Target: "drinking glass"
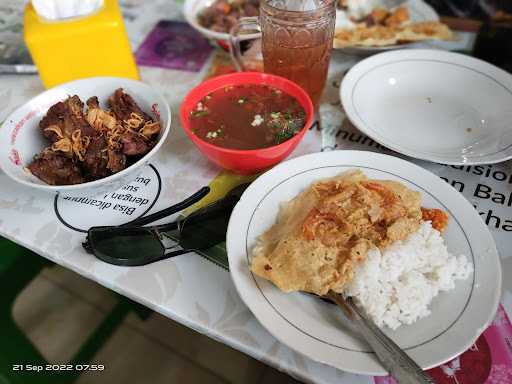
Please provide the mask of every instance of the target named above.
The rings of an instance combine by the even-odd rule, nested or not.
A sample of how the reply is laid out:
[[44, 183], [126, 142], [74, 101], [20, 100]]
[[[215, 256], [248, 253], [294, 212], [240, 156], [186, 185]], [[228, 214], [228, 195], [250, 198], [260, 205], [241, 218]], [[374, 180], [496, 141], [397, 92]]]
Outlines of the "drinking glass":
[[247, 40], [248, 35], [253, 39], [255, 30], [262, 39], [262, 50], [265, 72], [285, 77], [303, 87], [312, 99], [314, 105], [317, 109], [326, 80], [333, 42], [336, 15], [335, 0], [261, 0], [259, 17], [253, 17], [241, 18], [230, 32], [230, 49], [233, 61], [239, 71], [244, 71], [244, 66], [241, 56], [240, 41]]

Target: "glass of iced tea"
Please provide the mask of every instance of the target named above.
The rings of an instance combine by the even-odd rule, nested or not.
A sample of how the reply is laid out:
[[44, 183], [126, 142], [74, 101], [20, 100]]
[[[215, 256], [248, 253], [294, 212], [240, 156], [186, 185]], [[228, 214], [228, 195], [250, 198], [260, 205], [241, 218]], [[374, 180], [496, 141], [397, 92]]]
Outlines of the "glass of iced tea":
[[230, 45], [232, 57], [238, 70], [245, 70], [241, 56], [240, 42], [249, 38], [254, 38], [254, 32], [260, 32], [262, 39], [262, 50], [265, 72], [282, 76], [291, 80], [303, 87], [311, 97], [314, 107], [318, 107], [326, 80], [332, 47], [336, 15], [335, 0], [260, 0], [260, 17], [253, 17], [241, 18], [231, 31], [230, 36]]

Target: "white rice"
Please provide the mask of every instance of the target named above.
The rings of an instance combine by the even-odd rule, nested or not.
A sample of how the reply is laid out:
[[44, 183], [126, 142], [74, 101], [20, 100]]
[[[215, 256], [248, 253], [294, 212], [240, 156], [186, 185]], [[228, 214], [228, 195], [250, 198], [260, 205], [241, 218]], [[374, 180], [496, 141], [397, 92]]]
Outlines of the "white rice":
[[353, 281], [346, 287], [345, 294], [354, 297], [356, 303], [363, 307], [367, 313], [378, 326], [387, 326], [394, 330], [402, 324], [410, 324], [421, 318], [430, 315], [429, 305], [434, 297], [443, 291], [449, 291], [455, 287], [455, 280], [468, 278], [474, 269], [464, 255], [456, 256], [449, 252], [440, 233], [432, 227], [430, 222], [424, 222], [418, 231], [412, 234], [404, 241], [398, 241], [392, 244], [382, 252], [376, 248], [368, 253], [366, 262], [356, 269]]

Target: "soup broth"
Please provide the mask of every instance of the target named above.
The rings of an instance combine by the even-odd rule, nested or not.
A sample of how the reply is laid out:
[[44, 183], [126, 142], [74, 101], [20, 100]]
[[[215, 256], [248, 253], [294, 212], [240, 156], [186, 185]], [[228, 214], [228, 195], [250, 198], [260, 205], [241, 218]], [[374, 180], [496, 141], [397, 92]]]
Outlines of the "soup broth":
[[264, 148], [276, 145], [288, 140], [301, 131], [304, 126], [306, 118], [304, 109], [295, 98], [275, 88], [266, 85], [256, 84], [249, 84], [226, 87], [215, 91], [203, 98], [190, 113], [190, 121], [192, 132], [202, 139], [214, 145], [227, 148], [246, 150]]

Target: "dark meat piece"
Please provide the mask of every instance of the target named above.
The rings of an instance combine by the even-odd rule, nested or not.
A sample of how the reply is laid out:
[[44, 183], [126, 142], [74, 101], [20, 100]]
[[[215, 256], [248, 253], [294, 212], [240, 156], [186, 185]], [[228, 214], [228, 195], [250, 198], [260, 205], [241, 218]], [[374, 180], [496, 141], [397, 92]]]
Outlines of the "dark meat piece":
[[[66, 112], [66, 105], [62, 102], [58, 102], [49, 108], [47, 113], [40, 122], [39, 125], [43, 135], [51, 141], [55, 142], [59, 140], [65, 136], [63, 131], [64, 125], [64, 116]], [[59, 129], [53, 130], [48, 130], [48, 127], [56, 127]]]
[[94, 96], [92, 97], [90, 97], [86, 102], [87, 105], [89, 109], [99, 108], [99, 104], [98, 97]]
[[49, 150], [45, 150], [41, 154], [37, 155], [28, 167], [31, 173], [46, 183], [52, 185], [65, 185], [78, 184], [83, 182], [83, 178], [80, 169], [73, 160], [58, 153]]
[[107, 162], [108, 164], [107, 147], [107, 142], [103, 136], [98, 135], [91, 138], [90, 142], [84, 157], [83, 167], [86, 172], [88, 178], [94, 180], [102, 178], [108, 176]]
[[117, 118], [122, 121], [128, 120], [131, 118], [131, 114], [134, 113], [143, 118], [144, 121], [152, 121], [152, 119], [149, 115], [142, 111], [130, 95], [124, 93], [122, 88], [118, 88], [114, 93], [108, 100], [111, 108]]
[[150, 147], [143, 137], [139, 135], [130, 132], [126, 132], [122, 137], [121, 142], [123, 145], [123, 153], [129, 156], [146, 154], [150, 149]]
[[39, 124], [41, 130], [44, 136], [53, 142], [55, 142], [63, 138], [71, 138], [72, 133], [77, 130], [80, 130], [82, 137], [94, 134], [94, 131], [85, 119], [83, 112], [83, 104], [78, 96], [74, 95], [63, 102], [59, 102], [50, 107], [46, 115]]
[[115, 150], [109, 149], [107, 153], [108, 157], [108, 160], [107, 167], [112, 173], [116, 173], [122, 170], [126, 167], [126, 157], [122, 152], [121, 150]]

